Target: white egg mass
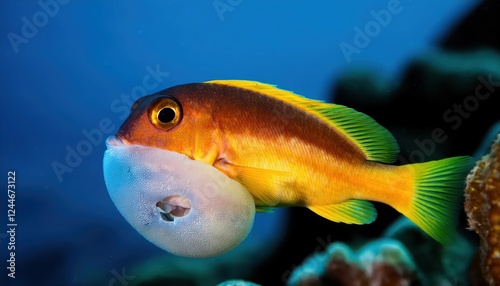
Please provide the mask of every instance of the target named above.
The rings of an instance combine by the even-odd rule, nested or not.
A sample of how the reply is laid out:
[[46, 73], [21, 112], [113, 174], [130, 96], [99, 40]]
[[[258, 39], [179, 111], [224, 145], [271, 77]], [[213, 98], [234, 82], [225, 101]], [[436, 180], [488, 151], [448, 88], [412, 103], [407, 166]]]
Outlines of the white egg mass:
[[105, 182], [110, 196], [118, 210], [131, 225], [148, 240], [159, 247], [173, 254], [188, 257], [209, 257], [227, 252], [239, 244], [248, 234], [252, 227], [255, 214], [255, 204], [252, 196], [247, 189], [212, 166], [193, 160], [181, 154], [160, 149], [136, 145], [125, 145], [113, 135], [107, 141], [107, 149], [104, 155], [103, 165]]

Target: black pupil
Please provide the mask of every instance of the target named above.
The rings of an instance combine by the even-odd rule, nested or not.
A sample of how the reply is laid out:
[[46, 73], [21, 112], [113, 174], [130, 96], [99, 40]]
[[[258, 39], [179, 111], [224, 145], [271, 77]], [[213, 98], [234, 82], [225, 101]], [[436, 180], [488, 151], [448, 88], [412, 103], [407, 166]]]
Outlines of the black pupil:
[[168, 123], [174, 120], [175, 116], [175, 111], [171, 108], [163, 108], [158, 114], [158, 120], [163, 123]]

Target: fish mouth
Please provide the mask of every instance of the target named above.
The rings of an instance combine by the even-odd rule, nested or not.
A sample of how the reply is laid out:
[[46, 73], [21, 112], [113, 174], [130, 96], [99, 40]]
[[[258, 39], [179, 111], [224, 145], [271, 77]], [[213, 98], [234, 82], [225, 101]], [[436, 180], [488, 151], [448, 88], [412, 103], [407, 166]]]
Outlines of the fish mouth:
[[[189, 200], [185, 197], [181, 195], [173, 195], [164, 198], [156, 203], [156, 208], [159, 212], [163, 220], [169, 222], [173, 222], [176, 218], [180, 218], [186, 216], [190, 212], [191, 208], [191, 204]], [[111, 149], [115, 148], [124, 147], [131, 144], [124, 139], [117, 135], [110, 135], [106, 140], [106, 145], [107, 149]]]
[[122, 139], [116, 135], [112, 135], [107, 138], [105, 143], [107, 148], [109, 149], [111, 147], [124, 146], [126, 145], [123, 139]]
[[164, 198], [162, 201], [158, 201], [156, 204], [157, 209], [160, 213], [162, 219], [166, 221], [171, 222], [178, 218], [186, 216], [191, 210], [191, 204], [189, 200], [185, 197], [181, 195], [175, 195]]

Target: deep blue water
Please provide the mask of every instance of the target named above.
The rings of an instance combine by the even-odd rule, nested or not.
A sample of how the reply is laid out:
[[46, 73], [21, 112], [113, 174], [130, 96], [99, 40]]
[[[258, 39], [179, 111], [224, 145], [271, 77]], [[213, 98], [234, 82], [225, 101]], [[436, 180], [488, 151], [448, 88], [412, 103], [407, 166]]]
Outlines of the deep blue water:
[[[0, 91], [1, 100], [0, 179], [3, 183], [0, 199], [0, 255], [0, 276], [11, 285], [36, 281], [41, 285], [85, 285], [92, 275], [105, 283], [113, 278], [113, 270], [131, 269], [137, 264], [155, 257], [170, 256], [147, 241], [130, 227], [118, 213], [108, 196], [102, 176], [102, 156], [105, 149], [104, 139], [118, 128], [126, 115], [129, 105], [123, 96], [149, 94], [178, 84], [216, 79], [246, 79], [267, 82], [312, 98], [326, 99], [335, 81], [343, 72], [361, 67], [375, 70], [384, 76], [397, 79], [401, 68], [415, 55], [435, 48], [436, 41], [475, 1], [311, 1], [75, 1], [43, 1], [0, 1], [1, 66]], [[284, 231], [286, 210], [272, 214], [259, 215], [252, 236], [237, 251], [257, 243], [259, 251], [251, 256], [267, 256]], [[6, 278], [7, 240], [5, 236], [7, 220], [7, 171], [16, 171], [16, 279]], [[355, 43], [356, 27], [372, 35], [360, 46]], [[383, 24], [375, 24], [376, 15], [386, 15], [381, 10], [391, 11]], [[347, 57], [340, 47], [348, 44], [358, 49]], [[70, 156], [71, 150], [79, 150], [84, 156]], [[144, 85], [144, 78], [149, 75], [153, 80]]]

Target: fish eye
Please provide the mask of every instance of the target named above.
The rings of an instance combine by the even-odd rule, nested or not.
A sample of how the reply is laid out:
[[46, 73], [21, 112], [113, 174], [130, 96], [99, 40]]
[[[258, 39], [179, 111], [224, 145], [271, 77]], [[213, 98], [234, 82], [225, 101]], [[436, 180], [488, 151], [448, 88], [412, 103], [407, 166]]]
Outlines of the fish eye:
[[160, 97], [153, 101], [148, 108], [149, 118], [151, 122], [155, 127], [166, 130], [169, 130], [175, 127], [180, 122], [182, 115], [182, 111], [179, 103], [174, 99], [170, 97]]
[[176, 114], [174, 109], [170, 107], [166, 107], [162, 109], [161, 109], [158, 114], [158, 120], [163, 123], [167, 123], [172, 122], [175, 118], [175, 116]]

